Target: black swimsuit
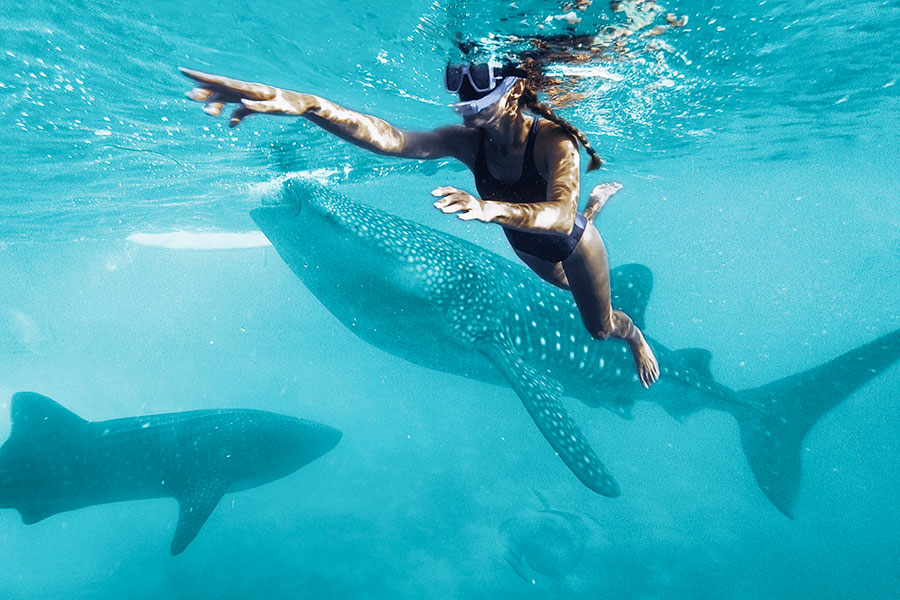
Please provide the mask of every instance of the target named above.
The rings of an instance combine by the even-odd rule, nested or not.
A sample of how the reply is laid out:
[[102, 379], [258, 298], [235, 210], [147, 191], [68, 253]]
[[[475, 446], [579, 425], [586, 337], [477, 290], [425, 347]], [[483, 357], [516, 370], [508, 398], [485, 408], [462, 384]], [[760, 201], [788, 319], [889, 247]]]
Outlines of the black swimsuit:
[[[545, 201], [547, 193], [547, 182], [539, 173], [534, 160], [534, 141], [536, 136], [538, 119], [535, 117], [529, 132], [520, 179], [513, 183], [506, 183], [494, 177], [489, 171], [486, 158], [484, 132], [482, 131], [479, 149], [475, 164], [474, 175], [476, 188], [483, 199], [515, 203], [531, 203]], [[577, 212], [573, 229], [566, 237], [550, 233], [527, 232], [505, 227], [503, 228], [508, 240], [514, 249], [549, 262], [561, 262], [570, 256], [582, 235], [587, 221], [582, 213]]]

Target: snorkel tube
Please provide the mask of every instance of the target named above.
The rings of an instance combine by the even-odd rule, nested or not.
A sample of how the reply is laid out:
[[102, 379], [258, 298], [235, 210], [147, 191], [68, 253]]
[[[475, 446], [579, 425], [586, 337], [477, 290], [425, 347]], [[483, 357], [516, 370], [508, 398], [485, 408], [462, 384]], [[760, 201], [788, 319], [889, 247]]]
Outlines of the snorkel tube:
[[453, 110], [458, 114], [465, 117], [474, 115], [491, 106], [500, 100], [513, 86], [520, 78], [511, 76], [505, 78], [488, 94], [481, 98], [473, 100], [455, 103], [452, 106]]

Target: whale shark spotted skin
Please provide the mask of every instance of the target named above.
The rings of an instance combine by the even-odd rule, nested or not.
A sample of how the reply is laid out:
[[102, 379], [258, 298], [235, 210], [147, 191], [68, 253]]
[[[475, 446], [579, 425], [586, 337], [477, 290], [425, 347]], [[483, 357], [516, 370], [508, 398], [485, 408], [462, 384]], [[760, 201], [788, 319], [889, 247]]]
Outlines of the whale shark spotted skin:
[[[620, 340], [595, 341], [585, 330], [571, 295], [542, 281], [525, 268], [471, 243], [359, 203], [310, 180], [291, 180], [276, 203], [252, 210], [251, 216], [292, 271], [333, 315], [360, 338], [394, 355], [423, 366], [513, 388], [543, 435], [571, 471], [589, 488], [604, 496], [618, 496], [619, 488], [561, 402], [564, 394], [594, 407], [604, 407], [627, 418], [635, 399], [655, 400], [677, 419], [706, 408], [728, 411], [741, 427], [743, 449], [761, 489], [781, 511], [790, 516], [799, 482], [801, 441], [811, 427], [830, 409], [900, 357], [900, 329], [822, 365], [759, 388], [737, 392], [714, 381], [709, 368], [710, 352], [700, 349], [670, 350], [648, 337], [660, 364], [661, 379], [649, 392], [640, 387], [628, 347]], [[625, 265], [611, 271], [613, 306], [629, 314], [642, 330], [653, 277], [644, 265]]]
[[330, 451], [341, 439], [341, 432], [323, 424], [258, 410], [203, 410], [88, 422], [47, 397], [31, 392], [18, 392], [11, 398], [12, 430], [9, 438], [0, 449], [0, 508], [17, 508], [26, 524], [35, 523], [58, 513], [110, 502], [169, 497], [179, 500], [180, 515], [171, 547], [172, 554], [180, 554], [195, 537], [225, 493], [248, 489], [283, 477]]

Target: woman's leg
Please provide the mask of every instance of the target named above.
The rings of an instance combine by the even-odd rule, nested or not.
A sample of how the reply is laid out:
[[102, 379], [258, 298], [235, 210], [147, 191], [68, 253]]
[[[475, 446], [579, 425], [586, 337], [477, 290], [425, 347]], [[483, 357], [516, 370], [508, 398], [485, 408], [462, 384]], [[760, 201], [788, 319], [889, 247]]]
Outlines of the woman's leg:
[[522, 262], [543, 279], [548, 282], [560, 288], [568, 290], [569, 285], [561, 262], [556, 262], [546, 261], [526, 253], [513, 249]]
[[624, 340], [631, 349], [639, 378], [643, 386], [647, 388], [659, 378], [659, 367], [652, 350], [639, 329], [625, 313], [611, 308], [610, 278], [607, 254], [601, 237], [595, 226], [589, 221], [578, 244], [572, 254], [562, 264], [566, 278], [584, 323], [590, 334], [597, 339], [612, 337]]

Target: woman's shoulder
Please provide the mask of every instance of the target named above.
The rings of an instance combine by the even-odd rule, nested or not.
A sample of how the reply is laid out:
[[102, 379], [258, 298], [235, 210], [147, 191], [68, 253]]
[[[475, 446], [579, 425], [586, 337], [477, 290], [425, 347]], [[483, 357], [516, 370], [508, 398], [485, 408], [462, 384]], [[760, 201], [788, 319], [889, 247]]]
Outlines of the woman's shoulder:
[[536, 149], [542, 149], [546, 150], [550, 148], [559, 149], [564, 149], [573, 146], [577, 146], [577, 140], [566, 128], [546, 118], [540, 118], [538, 122], [535, 140], [535, 145]]
[[538, 119], [537, 127], [538, 129], [537, 134], [547, 142], [555, 141], [560, 142], [568, 141], [573, 143], [577, 143], [575, 137], [564, 127], [546, 118], [541, 118], [536, 116], [535, 119]]

